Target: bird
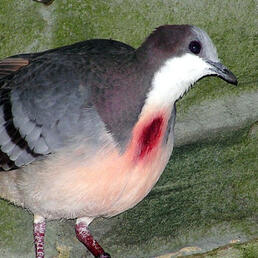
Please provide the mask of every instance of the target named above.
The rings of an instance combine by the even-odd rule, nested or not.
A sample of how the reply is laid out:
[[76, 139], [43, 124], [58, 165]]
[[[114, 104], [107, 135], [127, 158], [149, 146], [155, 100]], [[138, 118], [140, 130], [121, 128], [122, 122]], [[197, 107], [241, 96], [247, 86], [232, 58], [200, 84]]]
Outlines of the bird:
[[147, 195], [158, 180], [166, 166], [172, 153], [174, 141], [174, 128], [176, 116], [176, 104], [197, 81], [208, 76], [216, 76], [231, 84], [237, 85], [237, 78], [229, 69], [220, 62], [215, 46], [205, 31], [193, 25], [172, 25], [166, 24], [158, 27], [136, 48], [112, 39], [92, 39], [36, 53], [19, 54], [2, 59], [0, 65], [0, 198], [27, 209], [34, 215], [33, 228], [35, 252], [35, 258], [44, 257], [44, 238], [47, 220], [76, 219], [75, 232], [78, 239], [91, 253], [94, 257], [104, 258], [111, 257], [94, 238], [89, 229], [90, 223], [96, 218], [101, 217], [108, 218], [121, 213], [135, 206]]

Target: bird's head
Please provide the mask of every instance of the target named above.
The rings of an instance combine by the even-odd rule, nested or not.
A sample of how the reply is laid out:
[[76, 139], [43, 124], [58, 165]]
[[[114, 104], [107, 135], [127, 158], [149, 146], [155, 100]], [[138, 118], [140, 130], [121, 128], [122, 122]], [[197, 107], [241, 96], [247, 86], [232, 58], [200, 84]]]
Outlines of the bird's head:
[[149, 97], [164, 102], [164, 99], [170, 99], [171, 103], [171, 98], [175, 101], [182, 96], [197, 81], [206, 76], [217, 76], [229, 83], [237, 85], [237, 80], [233, 73], [222, 64], [219, 60], [216, 49], [206, 32], [197, 27], [189, 25], [164, 25], [157, 28], [146, 40], [138, 50], [140, 54], [144, 53], [151, 67], [155, 66], [155, 70], [152, 82], [152, 86], [149, 93]]

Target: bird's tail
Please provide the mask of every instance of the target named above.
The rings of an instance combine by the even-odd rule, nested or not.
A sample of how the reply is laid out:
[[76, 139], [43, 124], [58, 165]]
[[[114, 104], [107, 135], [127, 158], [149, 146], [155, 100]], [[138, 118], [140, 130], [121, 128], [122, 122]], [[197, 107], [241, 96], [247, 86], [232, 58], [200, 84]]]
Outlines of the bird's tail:
[[19, 193], [17, 188], [16, 177], [16, 171], [14, 170], [15, 171], [1, 172], [0, 173], [0, 198], [8, 200], [11, 202], [15, 203], [13, 204], [21, 205], [21, 201], [19, 197]]

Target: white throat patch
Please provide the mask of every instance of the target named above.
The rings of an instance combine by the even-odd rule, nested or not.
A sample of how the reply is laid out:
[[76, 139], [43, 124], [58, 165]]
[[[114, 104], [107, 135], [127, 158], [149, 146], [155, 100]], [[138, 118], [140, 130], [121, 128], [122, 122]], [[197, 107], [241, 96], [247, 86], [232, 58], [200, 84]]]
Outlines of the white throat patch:
[[152, 105], [156, 105], [160, 107], [165, 106], [171, 105], [178, 99], [184, 95], [188, 90], [197, 80], [206, 75], [215, 74], [208, 68], [212, 67], [201, 58], [192, 54], [188, 53], [180, 57], [172, 58], [167, 60], [163, 66], [155, 73], [152, 83], [152, 87], [147, 97], [145, 105], [147, 106]]

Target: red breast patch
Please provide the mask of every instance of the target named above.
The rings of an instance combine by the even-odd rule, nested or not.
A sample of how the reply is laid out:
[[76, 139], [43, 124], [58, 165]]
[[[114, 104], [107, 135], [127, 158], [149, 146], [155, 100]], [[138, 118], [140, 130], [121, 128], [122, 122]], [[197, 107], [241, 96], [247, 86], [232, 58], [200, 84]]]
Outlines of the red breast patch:
[[145, 157], [148, 154], [157, 146], [160, 141], [162, 137], [162, 130], [164, 122], [164, 120], [162, 116], [158, 117], [157, 117], [150, 122], [150, 123], [143, 127], [143, 128], [138, 139], [138, 157], [141, 159]]

